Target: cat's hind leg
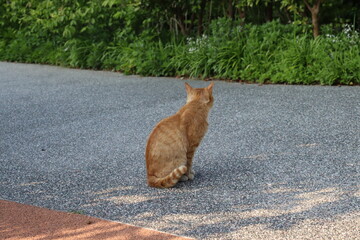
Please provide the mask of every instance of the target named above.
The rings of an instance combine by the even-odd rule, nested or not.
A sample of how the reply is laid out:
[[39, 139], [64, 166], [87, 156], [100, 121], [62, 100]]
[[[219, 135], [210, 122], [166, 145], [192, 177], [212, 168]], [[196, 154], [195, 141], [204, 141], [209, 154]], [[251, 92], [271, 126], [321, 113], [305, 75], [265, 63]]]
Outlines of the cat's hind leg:
[[196, 148], [192, 148], [194, 149], [189, 150], [186, 155], [187, 157], [187, 165], [186, 163], [187, 168], [187, 172], [185, 174], [188, 179], [189, 180], [193, 180], [195, 175], [195, 173], [192, 168], [192, 163]]
[[191, 169], [187, 176], [188, 176], [189, 180], [193, 180], [195, 175], [195, 173], [193, 169]]
[[189, 180], [193, 180], [194, 178], [195, 172], [191, 169], [192, 170], [188, 173], [185, 173], [180, 179], [179, 181], [182, 182], [184, 182]]

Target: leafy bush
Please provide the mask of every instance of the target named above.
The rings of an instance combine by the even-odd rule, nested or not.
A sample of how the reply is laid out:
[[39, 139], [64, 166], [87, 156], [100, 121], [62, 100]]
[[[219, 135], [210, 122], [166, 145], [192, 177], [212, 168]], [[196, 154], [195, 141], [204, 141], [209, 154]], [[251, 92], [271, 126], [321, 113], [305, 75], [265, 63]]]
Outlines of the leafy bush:
[[79, 68], [102, 69], [121, 71], [127, 74], [134, 74], [158, 76], [184, 76], [248, 81], [262, 83], [317, 84], [331, 85], [338, 84], [360, 84], [360, 35], [347, 24], [341, 32], [335, 33], [331, 25], [323, 26], [323, 35], [313, 40], [310, 28], [306, 25], [285, 24], [275, 21], [260, 25], [246, 24], [242, 25], [240, 21], [224, 18], [212, 20], [204, 34], [197, 36], [180, 37], [174, 33], [156, 32], [151, 26], [156, 16], [143, 17], [141, 8], [136, 4], [125, 4], [120, 1], [110, 0], [101, 2], [91, 1], [85, 5], [81, 0], [71, 1], [25, 1], [19, 0], [2, 6], [3, 15], [0, 19], [0, 60], [23, 62], [45, 63]]

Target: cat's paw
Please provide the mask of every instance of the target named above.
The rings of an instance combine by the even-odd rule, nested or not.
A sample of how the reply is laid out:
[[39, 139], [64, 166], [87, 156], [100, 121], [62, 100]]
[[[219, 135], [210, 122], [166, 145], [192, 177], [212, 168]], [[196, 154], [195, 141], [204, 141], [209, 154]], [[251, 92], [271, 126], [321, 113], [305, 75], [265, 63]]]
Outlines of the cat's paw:
[[188, 176], [184, 175], [183, 174], [179, 181], [182, 182], [188, 181], [189, 180]]
[[192, 169], [188, 175], [189, 180], [193, 180], [195, 175], [195, 173]]

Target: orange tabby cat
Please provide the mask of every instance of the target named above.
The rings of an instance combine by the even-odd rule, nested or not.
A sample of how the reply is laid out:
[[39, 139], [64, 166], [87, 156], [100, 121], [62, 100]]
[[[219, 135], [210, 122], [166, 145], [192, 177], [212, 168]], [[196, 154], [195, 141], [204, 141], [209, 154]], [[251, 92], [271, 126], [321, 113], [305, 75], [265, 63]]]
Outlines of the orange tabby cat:
[[207, 118], [209, 111], [213, 104], [214, 99], [212, 95], [213, 83], [205, 88], [192, 88], [189, 84], [185, 83], [187, 98], [186, 104], [174, 115], [164, 119], [157, 124], [149, 136], [147, 143], [145, 156], [146, 160], [147, 174], [148, 185], [152, 187], [165, 188], [173, 187], [179, 180], [182, 181], [192, 180], [194, 177], [194, 173], [192, 170], [192, 160], [196, 149], [199, 145], [207, 130], [208, 126]]

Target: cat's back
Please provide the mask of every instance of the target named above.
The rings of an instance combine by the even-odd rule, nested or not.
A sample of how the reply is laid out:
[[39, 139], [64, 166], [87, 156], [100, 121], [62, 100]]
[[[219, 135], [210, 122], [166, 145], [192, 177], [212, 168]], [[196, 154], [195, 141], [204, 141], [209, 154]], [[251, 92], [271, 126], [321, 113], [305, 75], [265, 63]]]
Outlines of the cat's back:
[[151, 133], [150, 132], [149, 140], [157, 136], [161, 135], [166, 136], [170, 134], [178, 128], [180, 121], [180, 116], [177, 114], [170, 116], [159, 121], [153, 129]]

